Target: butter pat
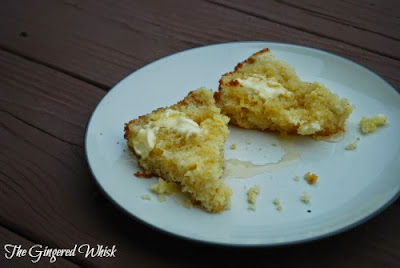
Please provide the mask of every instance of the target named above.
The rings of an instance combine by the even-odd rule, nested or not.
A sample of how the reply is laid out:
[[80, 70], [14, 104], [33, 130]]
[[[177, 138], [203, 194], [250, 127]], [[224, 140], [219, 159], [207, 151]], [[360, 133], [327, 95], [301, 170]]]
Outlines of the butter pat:
[[241, 78], [236, 79], [241, 85], [258, 92], [259, 96], [265, 99], [265, 100], [269, 99], [274, 98], [281, 95], [286, 95], [288, 96], [293, 94], [282, 86], [276, 79], [272, 78], [268, 79], [265, 77], [261, 75], [252, 75], [254, 76], [250, 76], [245, 79], [239, 79]]
[[137, 139], [134, 140], [133, 145], [135, 152], [139, 155], [143, 157], [147, 157], [150, 152], [154, 147], [155, 145], [156, 137], [154, 131], [154, 129], [148, 128], [146, 129], [140, 129], [137, 136]]
[[[183, 113], [175, 110], [167, 109], [164, 113], [158, 114], [152, 118], [150, 122], [145, 125], [139, 130], [137, 135], [133, 143], [133, 147], [136, 153], [142, 157], [147, 157], [154, 148], [156, 143], [156, 134], [161, 128], [165, 128], [172, 129], [188, 137], [194, 134], [199, 134], [201, 130], [198, 124], [189, 118]], [[133, 125], [130, 127], [134, 128], [137, 127]]]
[[181, 112], [168, 109], [167, 111], [166, 109], [165, 117], [163, 117], [159, 120], [155, 121], [155, 124], [157, 128], [164, 127], [174, 129], [179, 132], [186, 135], [187, 136], [189, 136], [195, 133], [200, 133], [201, 130], [198, 124], [186, 116], [185, 114]]

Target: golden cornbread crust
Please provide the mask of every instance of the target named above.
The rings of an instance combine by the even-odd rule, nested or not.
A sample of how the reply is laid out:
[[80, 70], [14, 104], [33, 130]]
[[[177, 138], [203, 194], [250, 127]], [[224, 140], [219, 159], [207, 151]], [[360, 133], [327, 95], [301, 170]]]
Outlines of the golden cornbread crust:
[[[223, 75], [219, 82], [219, 90], [214, 95], [217, 105], [231, 120], [230, 122], [244, 128], [276, 131], [287, 134], [293, 133], [302, 135], [329, 136], [345, 130], [345, 122], [352, 111], [352, 107], [347, 99], [343, 99], [332, 93], [322, 84], [305, 82], [301, 81], [291, 66], [284, 62], [276, 60], [268, 48], [255, 53], [244, 61], [236, 65], [233, 72], [229, 72]], [[266, 99], [259, 95], [257, 91], [243, 85], [239, 81], [250, 77], [260, 77], [267, 80], [272, 79], [283, 86], [288, 94], [282, 94]]]
[[[201, 88], [191, 92], [181, 102], [166, 108], [160, 108], [149, 114], [144, 115], [125, 124], [125, 137], [128, 145], [137, 155], [139, 164], [143, 169], [145, 173], [150, 173], [160, 177], [170, 182], [176, 182], [182, 191], [190, 194], [194, 202], [199, 203], [209, 212], [218, 212], [227, 208], [231, 192], [230, 188], [226, 186], [221, 178], [223, 170], [224, 159], [223, 154], [223, 145], [229, 132], [227, 126], [229, 118], [221, 114], [219, 108], [215, 106], [212, 90]], [[182, 112], [185, 116], [198, 124], [202, 133], [187, 136], [172, 128], [161, 127], [156, 133], [156, 139], [155, 146], [145, 158], [135, 152], [133, 144], [140, 129], [152, 120], [157, 120], [167, 109]]]

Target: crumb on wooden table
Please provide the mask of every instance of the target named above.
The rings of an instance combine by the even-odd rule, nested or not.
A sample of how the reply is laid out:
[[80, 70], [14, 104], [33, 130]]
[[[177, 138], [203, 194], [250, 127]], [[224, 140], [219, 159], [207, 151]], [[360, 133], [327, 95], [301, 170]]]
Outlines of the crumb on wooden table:
[[232, 144], [230, 147], [230, 149], [235, 150], [237, 148], [236, 145], [237, 144]]
[[318, 176], [316, 174], [309, 172], [307, 172], [304, 176], [304, 178], [307, 182], [308, 184], [312, 185], [316, 183], [318, 179]]

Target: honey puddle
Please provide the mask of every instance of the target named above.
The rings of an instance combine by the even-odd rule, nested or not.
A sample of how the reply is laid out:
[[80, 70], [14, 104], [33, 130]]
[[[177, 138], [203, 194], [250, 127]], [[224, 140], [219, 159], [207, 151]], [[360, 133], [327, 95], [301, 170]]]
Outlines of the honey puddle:
[[343, 140], [344, 138], [344, 132], [341, 132], [334, 134], [330, 136], [318, 136], [313, 138], [317, 141], [319, 141], [321, 140], [326, 142], [337, 143]]
[[286, 138], [282, 138], [280, 141], [280, 145], [285, 153], [279, 161], [275, 163], [267, 163], [262, 165], [258, 165], [254, 164], [250, 161], [244, 161], [236, 159], [231, 159], [225, 160], [225, 167], [224, 171], [223, 178], [229, 177], [240, 178], [247, 178], [252, 177], [256, 175], [265, 173], [279, 168], [290, 164], [299, 160], [299, 154], [294, 145], [293, 142]]

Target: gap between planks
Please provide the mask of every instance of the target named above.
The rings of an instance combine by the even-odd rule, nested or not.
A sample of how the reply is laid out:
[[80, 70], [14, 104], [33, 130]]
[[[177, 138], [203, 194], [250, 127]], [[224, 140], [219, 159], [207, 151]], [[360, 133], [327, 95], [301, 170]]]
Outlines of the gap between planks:
[[[249, 11], [223, 3], [216, 2], [212, 0], [205, 0], [209, 3], [220, 7], [235, 11], [249, 16], [281, 25], [300, 31], [330, 40], [341, 43], [360, 49], [385, 57], [390, 59], [399, 61], [400, 59], [397, 57], [384, 52], [380, 52], [369, 48], [357, 45], [353, 43], [330, 36], [325, 34], [319, 33], [317, 31], [309, 30], [299, 27], [297, 27], [291, 24], [278, 21], [270, 18], [266, 16], [260, 15], [253, 12]], [[396, 40], [398, 39], [393, 39]]]
[[103, 90], [107, 92], [110, 88], [110, 87], [102, 83], [100, 83], [84, 77], [80, 75], [61, 68], [45, 62], [41, 61], [29, 56], [23, 54], [13, 49], [10, 49], [0, 45], [0, 49], [13, 55], [18, 56], [24, 59], [57, 71], [75, 79], [77, 79]]

